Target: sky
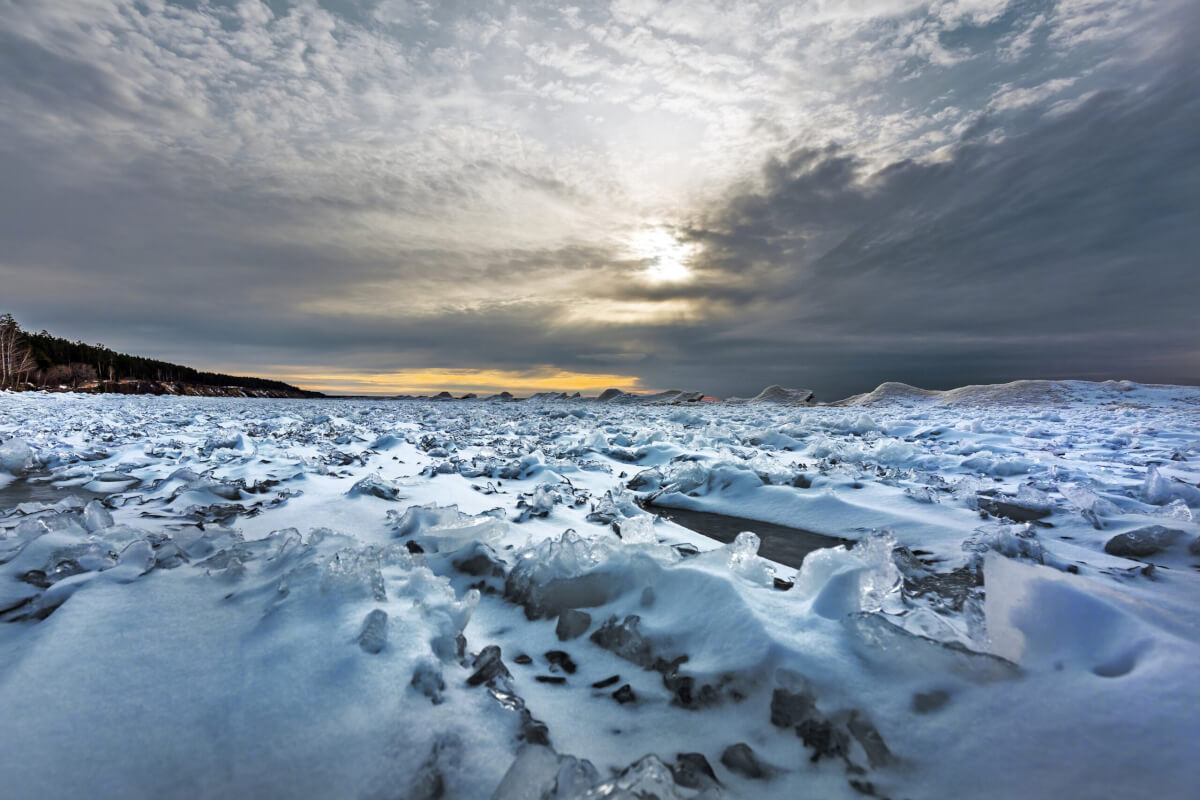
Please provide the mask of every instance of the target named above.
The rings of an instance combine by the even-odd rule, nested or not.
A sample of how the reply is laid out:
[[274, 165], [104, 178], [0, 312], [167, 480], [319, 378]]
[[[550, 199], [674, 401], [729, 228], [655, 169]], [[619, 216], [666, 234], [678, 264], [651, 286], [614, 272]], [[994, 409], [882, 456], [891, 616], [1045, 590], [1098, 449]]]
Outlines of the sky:
[[813, 0], [782, 3], [705, 0], [616, 0], [604, 3], [219, 0], [0, 0], [0, 305], [26, 327], [205, 369], [273, 377], [325, 392], [358, 394], [679, 388], [718, 396], [751, 395], [768, 384], [810, 388], [829, 401], [893, 379], [933, 389], [1034, 377], [1200, 383], [1200, 3], [1184, 0]]

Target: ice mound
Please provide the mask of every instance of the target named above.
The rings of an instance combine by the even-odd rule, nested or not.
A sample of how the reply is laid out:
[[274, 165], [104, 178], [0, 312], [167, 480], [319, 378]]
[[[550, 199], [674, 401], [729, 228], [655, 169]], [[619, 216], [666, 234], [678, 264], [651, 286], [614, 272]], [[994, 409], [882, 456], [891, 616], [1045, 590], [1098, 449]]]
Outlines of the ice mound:
[[646, 513], [637, 504], [635, 496], [623, 487], [619, 487], [606, 491], [599, 501], [593, 504], [590, 512], [587, 516], [587, 521], [602, 524], [610, 524], [623, 518], [635, 517]]
[[1156, 466], [1151, 465], [1148, 469], [1142, 491], [1147, 502], [1156, 505], [1163, 505], [1174, 500], [1181, 501], [1190, 507], [1200, 508], [1200, 488], [1190, 484], [1174, 476], [1165, 474]]
[[[645, 582], [636, 583], [643, 591], [628, 592], [618, 601], [605, 607], [613, 619], [639, 618], [638, 629], [649, 643], [654, 654], [669, 661], [680, 656], [688, 657], [682, 671], [703, 681], [720, 681], [722, 677], [746, 672], [737, 681], [752, 681], [760, 678], [760, 666], [771, 661], [777, 645], [752, 606], [745, 602], [739, 582], [731, 578], [730, 568], [751, 571], [742, 561], [749, 555], [731, 544], [717, 552], [712, 561], [692, 560], [668, 567], [658, 563]], [[774, 592], [767, 584], [765, 571], [759, 567], [747, 582], [765, 592]], [[648, 586], [652, 591], [652, 603], [645, 603], [644, 590]], [[694, 613], [697, 608], [711, 609], [703, 617]]]
[[561, 756], [548, 747], [541, 745], [529, 745], [522, 749], [492, 796], [492, 800], [525, 800], [532, 798], [551, 800], [571, 800], [581, 797], [599, 781], [599, 775], [590, 762], [578, 760], [570, 756]]
[[987, 684], [1017, 678], [1022, 673], [1015, 663], [987, 651], [974, 649], [957, 641], [940, 638], [909, 630], [898, 619], [882, 614], [865, 612], [842, 618], [841, 623], [852, 636], [850, 643], [861, 658], [892, 675], [925, 680], [933, 678], [945, 684], [956, 684], [961, 681], [973, 684]]
[[517, 507], [520, 512], [516, 521], [522, 522], [532, 517], [546, 517], [550, 515], [556, 505], [562, 501], [556, 486], [550, 483], [543, 483], [535, 488], [533, 492], [523, 496], [518, 500]]
[[601, 780], [597, 769], [588, 761], [558, 754], [551, 747], [532, 745], [524, 748], [514, 761], [491, 800], [527, 800], [532, 797], [541, 800], [642, 800], [649, 797], [658, 800], [687, 800], [693, 798], [717, 798], [723, 795], [708, 763], [701, 754], [679, 754], [675, 763], [668, 764], [655, 754], [647, 755], [621, 770], [608, 780]]
[[[228, 431], [219, 436], [207, 439], [199, 448], [200, 455], [207, 457], [214, 456], [227, 458], [236, 457], [248, 457], [254, 455], [255, 447], [251, 439], [240, 432], [234, 431]], [[221, 454], [222, 449], [227, 452]]]
[[1057, 487], [1058, 491], [1075, 510], [1096, 529], [1100, 531], [1104, 526], [1103, 518], [1118, 515], [1122, 512], [1114, 503], [1100, 496], [1096, 491], [1081, 484], [1061, 483]]
[[396, 501], [400, 499], [400, 487], [393, 482], [386, 480], [374, 473], [370, 473], [354, 484], [347, 493], [348, 496], [368, 496], [391, 501]]
[[488, 513], [476, 516], [461, 513], [456, 505], [442, 507], [435, 504], [422, 506], [410, 506], [402, 515], [390, 510], [387, 514], [395, 536], [402, 538], [412, 538], [422, 543], [427, 543], [437, 552], [451, 552], [476, 542], [485, 543], [495, 543], [503, 539], [508, 527], [498, 514]]
[[944, 391], [921, 389], [900, 383], [888, 382], [867, 393], [846, 398], [830, 405], [855, 406], [877, 406], [908, 402], [924, 402], [947, 406], [977, 406], [1048, 405], [1072, 403], [1146, 403], [1181, 400], [1194, 403], [1198, 397], [1193, 387], [1143, 385], [1125, 381], [1091, 382], [1087, 381], [1019, 380], [1002, 384], [973, 385]]
[[580, 795], [581, 800], [599, 800], [603, 798], [612, 798], [616, 800], [636, 800], [640, 798], [654, 797], [663, 800], [675, 800], [698, 796], [693, 792], [689, 792], [678, 784], [672, 770], [655, 755], [648, 755], [632, 765], [610, 780], [596, 786], [584, 794]]
[[988, 589], [985, 610], [992, 652], [1028, 668], [1055, 670], [1085, 670], [1102, 677], [1118, 677], [1134, 671], [1143, 653], [1153, 646], [1156, 636], [1111, 600], [1085, 591], [1078, 578], [1055, 571], [1024, 564], [996, 555], [988, 555], [984, 567]]
[[1005, 477], [1024, 474], [1028, 472], [1034, 464], [1031, 460], [1023, 458], [992, 458], [984, 456], [973, 456], [962, 461], [959, 466], [963, 469], [974, 473], [1001, 477]]
[[404, 443], [404, 439], [392, 433], [388, 433], [380, 436], [370, 443], [369, 449], [380, 451], [385, 451], [394, 449]]
[[763, 478], [746, 463], [731, 460], [705, 463], [697, 461], [684, 461], [671, 464], [664, 468], [656, 468], [639, 473], [627, 484], [632, 490], [653, 492], [655, 502], [665, 502], [672, 493], [696, 497], [710, 494], [733, 493], [759, 487], [764, 484]]
[[998, 553], [1008, 558], [1061, 568], [1065, 568], [1068, 564], [1060, 558], [1047, 550], [1033, 525], [1028, 523], [1022, 524], [1000, 523], [978, 527], [963, 540], [962, 549], [971, 555], [971, 563], [976, 566], [980, 566], [989, 553]]
[[643, 405], [682, 405], [701, 402], [705, 396], [701, 391], [669, 390], [658, 394], [642, 395], [638, 398]]
[[870, 392], [849, 397], [829, 404], [835, 406], [864, 406], [887, 405], [899, 402], [906, 402], [919, 401], [935, 397], [939, 394], [934, 391], [922, 389], [898, 382], [886, 382]]
[[[506, 584], [505, 598], [522, 605], [529, 619], [559, 617], [561, 626], [569, 613], [585, 609], [589, 620], [599, 621], [588, 640], [640, 668], [658, 672], [674, 703], [683, 707], [706, 707], [746, 696], [765, 680], [766, 668], [778, 654], [777, 645], [742, 597], [738, 579], [772, 593], [772, 570], [753, 554], [758, 545], [751, 533], [701, 558], [684, 561], [670, 548], [649, 544], [632, 546], [588, 539], [569, 532], [517, 555]], [[710, 610], [701, 617], [694, 612], [700, 606]]]
[[827, 619], [838, 619], [863, 611], [900, 611], [899, 595], [902, 575], [891, 557], [896, 541], [889, 532], [881, 532], [870, 537], [853, 550], [838, 548], [819, 550], [807, 557], [797, 577], [794, 590], [800, 598], [810, 601], [812, 612]]
[[603, 605], [639, 584], [646, 574], [653, 570], [657, 559], [674, 557], [668, 547], [657, 550], [632, 550], [606, 540], [588, 539], [568, 529], [556, 539], [550, 538], [515, 554], [505, 588], [505, 596], [524, 607], [528, 619], [555, 617], [568, 609], [592, 608]]
[[126, 582], [136, 579], [155, 568], [172, 569], [189, 561], [188, 553], [169, 536], [114, 525], [107, 510], [93, 500], [81, 512], [47, 511], [26, 517], [13, 530], [11, 535], [0, 540], [0, 621], [42, 620], [48, 617], [78, 590], [101, 575], [107, 581]]
[[23, 475], [38, 468], [40, 465], [34, 451], [27, 442], [19, 438], [11, 438], [0, 444], [0, 472], [6, 472], [12, 475]]
[[793, 406], [806, 405], [812, 403], [814, 399], [814, 394], [811, 390], [792, 388], [787, 388], [777, 385], [772, 385], [765, 388], [757, 395], [751, 398], [729, 398], [724, 402], [728, 404], [741, 405], [778, 405]]
[[[365, 546], [348, 536], [318, 529], [307, 536], [288, 528], [248, 542], [224, 529], [195, 530], [186, 547], [195, 554], [216, 548], [208, 559], [181, 562], [166, 582], [135, 578], [142, 572], [160, 569], [164, 543], [151, 534], [134, 540], [115, 558], [91, 544], [115, 545], [139, 532], [107, 528], [100, 543], [69, 515], [42, 516], [20, 531], [28, 544], [0, 569], [25, 574], [41, 565], [49, 585], [36, 601], [53, 611], [52, 628], [39, 623], [41, 647], [10, 663], [7, 676], [29, 687], [30, 675], [50, 667], [88, 692], [89, 702], [71, 718], [85, 721], [93, 735], [87, 752], [103, 756], [82, 777], [72, 768], [57, 772], [58, 786], [118, 786], [134, 794], [145, 794], [168, 773], [145, 770], [144, 753], [170, 732], [172, 747], [186, 742], [191, 753], [203, 753], [210, 735], [205, 719], [226, 719], [223, 738], [231, 747], [227, 777], [214, 777], [209, 764], [181, 763], [169, 771], [172, 779], [209, 788], [201, 796], [235, 793], [264, 775], [291, 794], [371, 794], [379, 785], [405, 785], [420, 772], [404, 751], [388, 752], [389, 739], [426, 753], [437, 734], [466, 738], [468, 725], [427, 715], [455, 702], [447, 677], [461, 674], [462, 634], [479, 599], [476, 591], [457, 595], [448, 581], [415, 562], [403, 546]], [[491, 791], [500, 775], [482, 766], [507, 745], [503, 725], [483, 706], [472, 713], [498, 732], [471, 734], [472, 750], [436, 763], [444, 789], [472, 797]], [[146, 706], [123, 682], [145, 685], [164, 674], [173, 686], [185, 688], [190, 702]], [[56, 655], [83, 637], [92, 653], [82, 669]], [[119, 618], [121, 647], [100, 647], [107, 633], [88, 636], [90, 628], [111, 629]], [[332, 747], [341, 748], [347, 770], [319, 763]], [[74, 574], [59, 578], [53, 571], [70, 557]], [[46, 703], [47, 697], [38, 689], [20, 708]], [[306, 722], [315, 712], [324, 719], [319, 736]], [[127, 568], [129, 583], [118, 587], [113, 577]], [[6, 619], [36, 621], [37, 614]], [[39, 738], [45, 726], [33, 720]], [[144, 649], [151, 638], [160, 648]]]

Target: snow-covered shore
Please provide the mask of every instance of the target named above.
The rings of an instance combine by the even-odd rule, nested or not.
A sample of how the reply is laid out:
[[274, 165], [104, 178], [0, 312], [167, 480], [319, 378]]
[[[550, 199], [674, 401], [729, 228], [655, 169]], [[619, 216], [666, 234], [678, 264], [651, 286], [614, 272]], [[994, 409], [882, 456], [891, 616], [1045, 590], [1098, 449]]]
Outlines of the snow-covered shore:
[[[12, 394], [0, 395], [0, 770], [11, 797], [620, 797], [651, 790], [661, 797], [1188, 797], [1193, 790], [1200, 661], [1200, 388], [1039, 382], [934, 394], [883, 387], [842, 407], [707, 403], [672, 406], [564, 401], [259, 400]], [[746, 517], [856, 541], [810, 554], [799, 571], [758, 558], [753, 535], [725, 546], [642, 510], [638, 499], [655, 504]]]

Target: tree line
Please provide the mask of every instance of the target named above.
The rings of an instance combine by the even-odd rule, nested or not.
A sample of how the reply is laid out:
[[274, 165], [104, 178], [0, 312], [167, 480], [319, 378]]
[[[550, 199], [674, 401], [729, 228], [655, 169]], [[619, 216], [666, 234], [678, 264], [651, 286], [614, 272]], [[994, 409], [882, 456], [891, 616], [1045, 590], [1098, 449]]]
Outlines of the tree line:
[[299, 394], [302, 390], [280, 381], [252, 377], [236, 376], [201, 371], [188, 367], [148, 358], [116, 352], [101, 344], [92, 345], [55, 336], [44, 330], [38, 333], [24, 332], [13, 316], [7, 313], [0, 316], [0, 387], [5, 388], [77, 388], [95, 386], [102, 389], [105, 383], [118, 384], [123, 381], [137, 381], [219, 387], [233, 387]]

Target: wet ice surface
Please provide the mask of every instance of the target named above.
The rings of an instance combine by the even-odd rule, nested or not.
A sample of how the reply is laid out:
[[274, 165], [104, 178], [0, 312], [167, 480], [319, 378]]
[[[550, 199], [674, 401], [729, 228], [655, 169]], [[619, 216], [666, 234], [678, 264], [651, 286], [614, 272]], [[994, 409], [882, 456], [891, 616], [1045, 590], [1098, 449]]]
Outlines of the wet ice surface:
[[85, 501], [97, 497], [104, 497], [105, 493], [94, 493], [75, 487], [66, 487], [47, 482], [41, 482], [22, 479], [9, 481], [0, 485], [0, 510], [13, 509], [24, 503], [45, 504], [54, 504], [67, 499], [74, 500], [81, 499]]
[[711, 512], [655, 506], [649, 503], [646, 510], [683, 527], [724, 543], [732, 543], [741, 532], [752, 532], [760, 538], [758, 554], [764, 558], [787, 566], [799, 568], [802, 564], [804, 557], [815, 550], [848, 544], [845, 540], [792, 527]]
[[[11, 796], [662, 797], [1189, 797], [1200, 687], [1200, 544], [1200, 393], [1196, 389], [1062, 384], [1047, 392], [989, 391], [983, 403], [872, 394], [869, 407], [823, 408], [705, 405], [654, 407], [578, 402], [536, 403], [252, 400], [0, 394], [0, 761]], [[856, 543], [789, 554], [763, 547], [733, 517], [775, 544], [799, 529]]]

